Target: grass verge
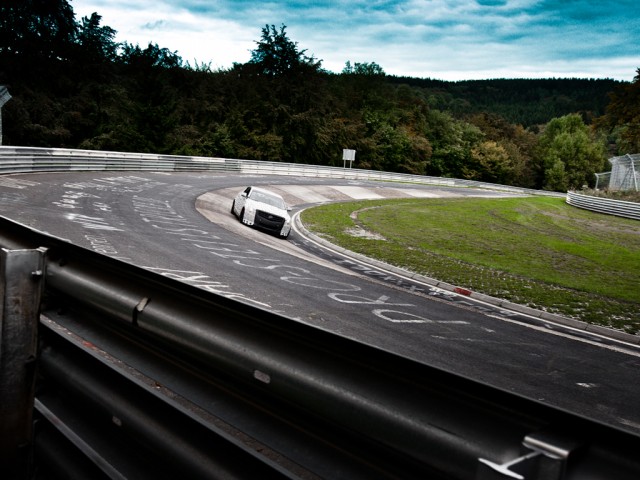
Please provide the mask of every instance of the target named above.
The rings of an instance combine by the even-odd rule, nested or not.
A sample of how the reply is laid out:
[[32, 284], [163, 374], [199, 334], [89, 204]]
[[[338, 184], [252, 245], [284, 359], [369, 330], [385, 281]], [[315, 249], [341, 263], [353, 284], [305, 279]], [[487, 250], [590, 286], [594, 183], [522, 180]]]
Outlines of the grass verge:
[[543, 197], [490, 199], [401, 199], [330, 204], [305, 210], [300, 218], [308, 229], [331, 242], [353, 251], [417, 273], [505, 300], [634, 334], [640, 334], [640, 222], [577, 209], [566, 204], [563, 199]]

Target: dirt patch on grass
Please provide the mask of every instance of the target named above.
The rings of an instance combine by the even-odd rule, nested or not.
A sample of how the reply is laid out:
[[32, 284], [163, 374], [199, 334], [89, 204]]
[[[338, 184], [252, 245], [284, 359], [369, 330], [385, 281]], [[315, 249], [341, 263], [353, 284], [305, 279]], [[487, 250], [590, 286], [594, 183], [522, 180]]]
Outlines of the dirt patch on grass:
[[359, 219], [358, 216], [360, 212], [372, 209], [373, 208], [379, 208], [377, 207], [369, 207], [364, 209], [358, 210], [351, 212], [350, 217], [356, 225], [354, 227], [346, 229], [344, 233], [348, 235], [353, 237], [366, 239], [371, 240], [379, 240], [386, 241], [385, 237], [377, 233], [371, 231], [364, 228], [362, 223]]
[[372, 240], [379, 240], [386, 241], [386, 238], [381, 235], [377, 234], [377, 233], [366, 230], [359, 226], [356, 226], [345, 230], [345, 234], [354, 237]]

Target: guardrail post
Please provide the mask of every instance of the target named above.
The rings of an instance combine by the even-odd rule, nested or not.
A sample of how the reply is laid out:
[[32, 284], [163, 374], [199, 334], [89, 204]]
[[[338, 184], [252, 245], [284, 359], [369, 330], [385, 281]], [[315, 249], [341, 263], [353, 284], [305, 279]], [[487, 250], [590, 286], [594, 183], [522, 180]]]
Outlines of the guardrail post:
[[27, 250], [10, 250], [3, 248], [0, 251], [0, 469], [2, 477], [9, 480], [27, 478], [29, 465], [35, 383], [35, 364], [37, 349], [37, 331], [44, 280], [44, 257], [45, 249]]
[[564, 479], [569, 457], [581, 448], [581, 443], [572, 438], [562, 437], [556, 434], [545, 432], [537, 432], [526, 436], [521, 446], [526, 450], [521, 456], [501, 464], [480, 458], [480, 465], [478, 471], [477, 480], [499, 480], [506, 479], [529, 480], [560, 480]]

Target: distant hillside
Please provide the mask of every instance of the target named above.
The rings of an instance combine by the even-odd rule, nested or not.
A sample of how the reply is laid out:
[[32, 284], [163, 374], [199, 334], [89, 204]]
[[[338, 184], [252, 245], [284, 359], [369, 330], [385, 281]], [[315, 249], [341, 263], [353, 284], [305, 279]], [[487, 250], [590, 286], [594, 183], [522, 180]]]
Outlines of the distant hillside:
[[603, 115], [609, 100], [609, 93], [624, 82], [608, 79], [509, 79], [475, 80], [452, 82], [438, 80], [388, 76], [388, 80], [393, 83], [410, 85], [424, 90], [431, 107], [451, 112], [458, 117], [481, 112], [498, 114], [509, 122], [527, 127], [545, 124], [552, 119], [572, 113], [580, 113], [588, 123], [595, 117]]

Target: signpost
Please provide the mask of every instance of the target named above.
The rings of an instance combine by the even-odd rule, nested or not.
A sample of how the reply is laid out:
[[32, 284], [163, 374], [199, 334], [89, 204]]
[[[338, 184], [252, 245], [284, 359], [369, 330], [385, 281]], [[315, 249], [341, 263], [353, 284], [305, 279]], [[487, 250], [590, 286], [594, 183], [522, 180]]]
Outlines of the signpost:
[[5, 86], [1, 86], [0, 84], [0, 145], [2, 145], [2, 113], [1, 115], [2, 106], [8, 101], [12, 98], [8, 91], [7, 87]]
[[356, 151], [355, 150], [347, 149], [343, 149], [343, 167], [346, 168], [346, 162], [349, 161], [350, 163], [350, 167], [348, 168], [351, 168], [352, 164], [355, 159], [355, 155]]

